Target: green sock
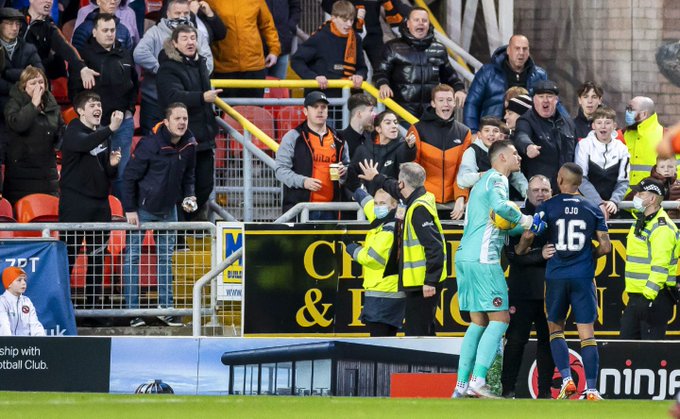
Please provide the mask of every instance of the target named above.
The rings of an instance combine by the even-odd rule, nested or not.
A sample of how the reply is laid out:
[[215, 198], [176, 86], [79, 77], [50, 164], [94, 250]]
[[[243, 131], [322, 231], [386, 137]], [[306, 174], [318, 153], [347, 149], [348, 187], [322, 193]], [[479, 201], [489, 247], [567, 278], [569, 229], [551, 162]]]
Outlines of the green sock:
[[459, 358], [458, 375], [457, 382], [465, 384], [468, 382], [470, 374], [474, 365], [474, 361], [480, 340], [486, 328], [473, 323], [471, 323], [466, 332], [462, 344]]
[[482, 336], [480, 340], [474, 367], [473, 376], [483, 378], [485, 379], [488, 370], [492, 364], [498, 350], [499, 344], [500, 341], [508, 327], [507, 323], [495, 321], [491, 321]]

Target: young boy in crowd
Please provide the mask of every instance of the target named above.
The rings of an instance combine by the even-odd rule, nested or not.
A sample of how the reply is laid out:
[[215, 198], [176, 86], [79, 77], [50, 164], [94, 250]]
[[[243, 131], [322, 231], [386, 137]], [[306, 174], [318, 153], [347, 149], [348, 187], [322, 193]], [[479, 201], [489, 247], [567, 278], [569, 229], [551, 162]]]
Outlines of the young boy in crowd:
[[[365, 62], [360, 38], [353, 29], [353, 25], [356, 14], [356, 8], [349, 1], [339, 0], [333, 4], [330, 20], [323, 24], [321, 28], [302, 44], [298, 48], [291, 60], [291, 68], [303, 79], [315, 79], [319, 84], [319, 88], [323, 90], [327, 88], [329, 79], [348, 79], [352, 81], [355, 88], [360, 88], [361, 84], [367, 77], [368, 69]], [[325, 94], [330, 97], [340, 97], [342, 89], [332, 89]]]
[[[674, 155], [667, 156], [659, 155], [657, 157], [655, 166], [651, 170], [650, 176], [663, 181], [666, 188], [666, 194], [663, 200], [680, 201], [680, 182], [677, 178], [677, 161]], [[667, 212], [672, 219], [680, 219], [680, 210], [677, 209], [667, 210]]]
[[[483, 116], [480, 121], [480, 127], [477, 137], [467, 150], [463, 154], [461, 165], [457, 175], [456, 181], [461, 188], [467, 188], [471, 189], [474, 185], [491, 166], [488, 154], [489, 147], [495, 142], [504, 138], [501, 128], [503, 124], [499, 118], [488, 116]], [[520, 172], [515, 172], [509, 177], [510, 187], [510, 198], [513, 200], [525, 200], [528, 187], [528, 182], [525, 176]]]
[[37, 316], [35, 308], [29, 298], [24, 295], [27, 287], [27, 275], [24, 270], [18, 267], [6, 267], [2, 274], [2, 280], [5, 291], [0, 297], [0, 336], [45, 336], [46, 333]]
[[595, 110], [592, 115], [592, 130], [576, 145], [575, 162], [583, 169], [583, 179], [579, 190], [588, 200], [599, 205], [606, 219], [618, 213], [618, 204], [622, 200], [629, 185], [629, 169], [630, 155], [627, 147], [621, 141], [617, 140], [618, 134], [616, 130], [616, 113], [612, 108], [602, 107]]

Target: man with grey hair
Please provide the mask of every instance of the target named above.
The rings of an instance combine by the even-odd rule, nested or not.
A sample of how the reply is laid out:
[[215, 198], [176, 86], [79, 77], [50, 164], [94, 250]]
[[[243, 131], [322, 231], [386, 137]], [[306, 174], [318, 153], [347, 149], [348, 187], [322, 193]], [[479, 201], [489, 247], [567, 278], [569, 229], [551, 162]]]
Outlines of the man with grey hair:
[[629, 178], [631, 186], [637, 185], [642, 179], [648, 176], [652, 168], [656, 164], [657, 148], [663, 137], [664, 128], [658, 121], [658, 117], [656, 113], [654, 101], [650, 97], [638, 96], [630, 100], [625, 112], [625, 122], [626, 128], [624, 134], [624, 138], [630, 154], [630, 174]]
[[406, 302], [404, 331], [407, 336], [435, 336], [435, 314], [437, 303], [437, 291], [441, 289], [441, 282], [447, 277], [446, 262], [447, 255], [442, 227], [437, 212], [435, 198], [433, 194], [425, 190], [424, 185], [426, 175], [422, 166], [413, 162], [403, 163], [400, 167], [398, 179], [389, 179], [378, 173], [378, 163], [364, 160], [359, 165], [363, 173], [358, 177], [369, 182], [369, 190], [373, 191], [382, 188], [400, 202], [395, 218], [397, 222], [396, 239], [391, 251], [384, 275], [399, 274], [399, 290], [406, 292]]

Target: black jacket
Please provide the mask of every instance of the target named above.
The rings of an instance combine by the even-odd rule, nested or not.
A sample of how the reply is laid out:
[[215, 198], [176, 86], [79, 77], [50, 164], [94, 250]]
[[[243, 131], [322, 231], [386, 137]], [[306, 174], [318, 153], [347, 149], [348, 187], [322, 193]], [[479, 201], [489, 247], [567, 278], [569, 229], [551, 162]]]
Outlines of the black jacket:
[[[549, 235], [546, 234], [535, 237], [528, 253], [523, 255], [516, 255], [514, 249], [515, 245], [519, 243], [521, 235], [509, 236], [509, 243], [503, 248], [510, 265], [510, 269], [508, 278], [509, 296], [512, 299], [535, 300], [544, 300], [545, 269], [547, 261], [542, 257], [542, 248], [547, 242]], [[523, 214], [533, 215], [535, 211], [535, 207], [527, 200], [524, 207], [521, 210]]]
[[[324, 76], [330, 79], [342, 79], [344, 58], [347, 41], [347, 37], [340, 37], [332, 33], [330, 27], [330, 20], [308, 39], [298, 47], [297, 51], [291, 56], [291, 68], [303, 79], [313, 79], [318, 76]], [[361, 46], [361, 37], [355, 33], [356, 41], [356, 55], [355, 74], [367, 78], [368, 71]]]
[[4, 49], [5, 59], [5, 66], [0, 75], [0, 109], [4, 109], [9, 97], [9, 93], [14, 84], [19, 81], [20, 76], [24, 69], [29, 65], [40, 68], [44, 70], [41, 60], [36, 48], [33, 44], [28, 43], [21, 38], [17, 38], [17, 44], [11, 59], [9, 57], [8, 52]]
[[296, 35], [296, 28], [300, 20], [301, 12], [300, 0], [265, 0], [273, 17], [279, 38], [281, 49], [281, 55], [285, 55], [291, 53], [292, 42]]
[[451, 65], [448, 60], [448, 54], [444, 45], [435, 40], [432, 27], [426, 37], [420, 40], [412, 36], [404, 24], [400, 27], [401, 37], [388, 42], [383, 49], [383, 58], [373, 77], [375, 86], [379, 88], [387, 83], [393, 91], [393, 99], [415, 116], [420, 116], [431, 100], [431, 89], [441, 83], [447, 83], [457, 91], [464, 90], [464, 85]]
[[215, 139], [218, 129], [212, 104], [204, 101], [203, 96], [204, 92], [212, 89], [205, 58], [197, 54], [197, 59], [185, 57], [174, 47], [169, 38], [164, 45], [164, 49], [159, 56], [159, 62], [160, 66], [157, 75], [156, 81], [159, 88], [158, 93], [159, 105], [162, 110], [172, 103], [179, 102], [187, 105], [189, 117], [189, 129], [193, 134], [198, 144], [197, 151], [208, 150], [215, 147]]
[[64, 134], [61, 148], [62, 154], [62, 170], [59, 184], [61, 191], [68, 190], [71, 195], [81, 195], [91, 198], [107, 200], [109, 193], [111, 181], [116, 175], [117, 168], [111, 166], [109, 161], [110, 151], [110, 138], [113, 132], [107, 127], [99, 127], [96, 131], [85, 126], [79, 119], [75, 119], [69, 123]]
[[7, 146], [5, 164], [5, 180], [3, 195], [12, 203], [27, 195], [34, 193], [43, 193], [58, 196], [58, 177], [55, 149], [58, 142], [63, 124], [60, 107], [50, 92], [46, 91], [43, 96], [44, 107], [41, 111], [33, 105], [30, 96], [15, 85], [10, 92], [10, 98], [4, 110], [9, 140]]
[[361, 181], [357, 176], [362, 173], [359, 164], [365, 160], [373, 160], [374, 163], [378, 163], [378, 172], [388, 178], [398, 179], [399, 167], [402, 163], [413, 161], [416, 156], [416, 150], [415, 146], [411, 148], [407, 144], [403, 138], [400, 137], [384, 145], [378, 144], [373, 140], [365, 142], [357, 148], [348, 168], [348, 174], [346, 186], [350, 191], [354, 191], [361, 185]]
[[122, 202], [126, 212], [134, 212], [141, 208], [151, 213], [158, 214], [165, 214], [185, 197], [194, 196], [195, 176], [194, 172], [196, 159], [195, 154], [197, 144], [190, 131], [187, 131], [177, 144], [172, 144], [169, 132], [165, 126], [161, 126], [156, 134], [142, 138], [137, 145], [125, 170], [124, 177]]
[[575, 129], [575, 134], [577, 141], [581, 139], [586, 137], [592, 129], [592, 120], [588, 120], [584, 114], [580, 106], [579, 105], [577, 116], [573, 120], [574, 125]]
[[[112, 111], [129, 111], [134, 115], [139, 87], [139, 83], [134, 61], [131, 52], [123, 48], [116, 42], [110, 51], [105, 49], [92, 37], [78, 50], [87, 66], [101, 74], [96, 79], [96, 84], [92, 90], [100, 95], [102, 102], [102, 125], [109, 125]], [[74, 95], [83, 90], [82, 81], [79, 73], [72, 73], [70, 93]]]
[[358, 133], [350, 125], [342, 130], [338, 130], [337, 133], [338, 137], [347, 144], [350, 159], [353, 157], [358, 147], [368, 141], [371, 141], [371, 136], [369, 132]]
[[64, 35], [49, 15], [43, 20], [32, 20], [27, 9], [21, 10], [26, 17], [22, 22], [19, 37], [35, 46], [44, 66], [48, 79], [52, 79], [65, 76], [67, 75], [66, 68], [64, 61], [68, 62], [70, 74], [79, 73], [85, 65], [76, 50], [64, 36]]
[[[550, 179], [553, 190], [558, 190], [556, 182], [557, 173], [562, 164], [574, 161], [575, 153], [575, 138], [573, 120], [564, 117], [558, 109], [551, 118], [543, 118], [538, 115], [533, 107], [517, 120], [515, 135], [513, 141], [522, 159], [522, 171], [527, 179], [531, 179], [534, 175], [539, 174], [543, 175]], [[541, 146], [540, 155], [532, 159], [527, 157], [526, 153], [527, 147], [532, 144]]]

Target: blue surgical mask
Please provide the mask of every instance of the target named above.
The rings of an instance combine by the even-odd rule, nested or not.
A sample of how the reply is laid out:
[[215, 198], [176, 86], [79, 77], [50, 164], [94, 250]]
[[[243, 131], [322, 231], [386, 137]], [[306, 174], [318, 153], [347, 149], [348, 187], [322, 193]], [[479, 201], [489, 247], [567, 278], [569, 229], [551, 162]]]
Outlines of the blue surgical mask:
[[625, 122], [627, 126], [631, 126], [635, 124], [636, 122], [637, 111], [630, 110], [626, 110], [625, 113]]
[[385, 217], [386, 217], [389, 212], [389, 207], [387, 206], [380, 206], [376, 205], [375, 207], [374, 205], [374, 212], [377, 219], [381, 219]]
[[632, 201], [634, 209], [639, 212], [641, 212], [641, 213], [645, 211], [646, 207], [644, 204], [644, 200], [641, 198], [637, 196], [635, 196]]

